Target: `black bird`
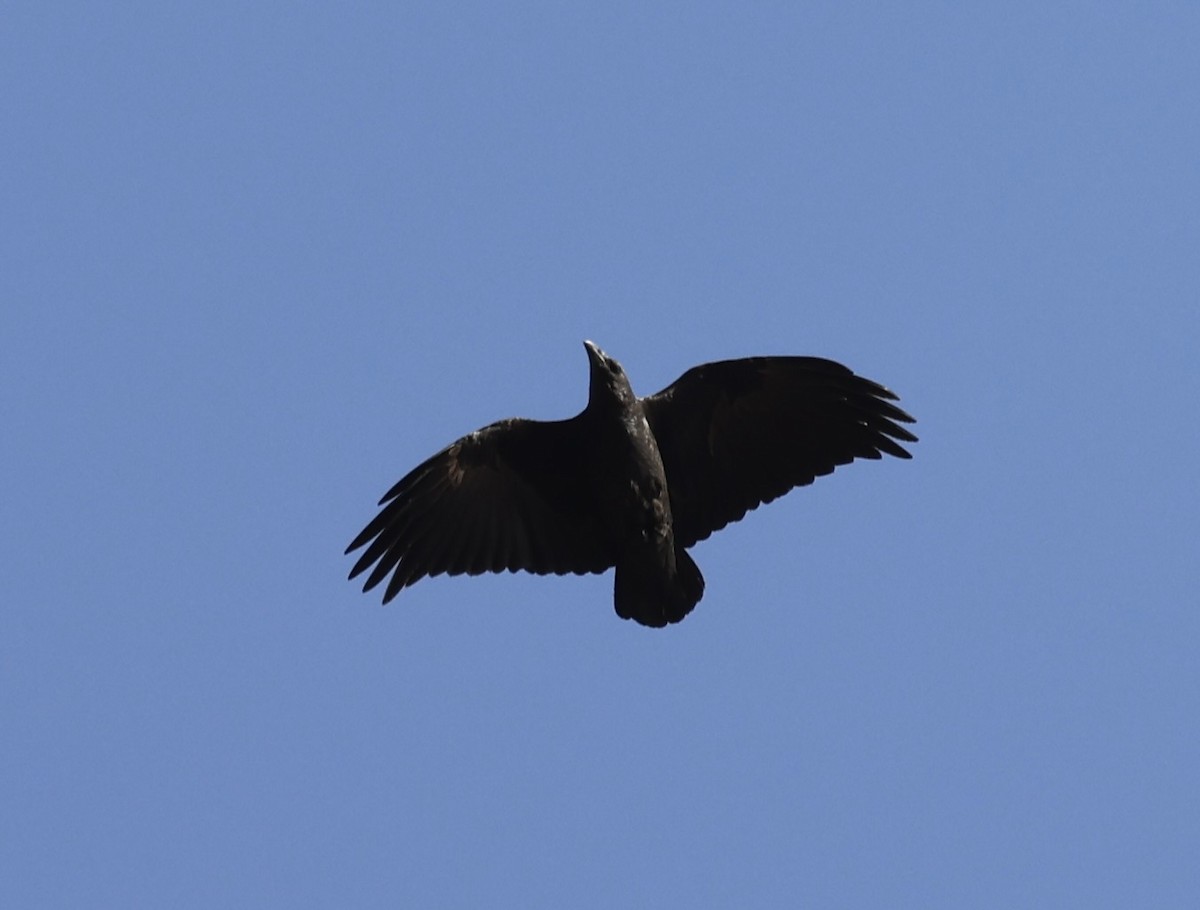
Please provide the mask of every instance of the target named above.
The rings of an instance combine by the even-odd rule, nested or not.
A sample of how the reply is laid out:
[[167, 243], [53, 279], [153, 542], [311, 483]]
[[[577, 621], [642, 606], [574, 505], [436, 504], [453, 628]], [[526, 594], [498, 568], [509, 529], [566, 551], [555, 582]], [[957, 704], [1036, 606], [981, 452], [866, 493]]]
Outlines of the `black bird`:
[[374, 565], [363, 587], [367, 592], [390, 575], [383, 603], [424, 576], [525, 570], [540, 574], [599, 573], [615, 566], [614, 604], [618, 615], [655, 628], [682, 620], [702, 597], [705, 581], [686, 549], [755, 508], [858, 458], [912, 457], [896, 440], [914, 443], [918, 439], [900, 424], [914, 421], [894, 404], [895, 394], [833, 361], [812, 357], [756, 357], [695, 366], [658, 394], [638, 399], [621, 365], [585, 340], [590, 366], [589, 400], [581, 414], [567, 420], [546, 422], [517, 418], [499, 421], [461, 438], [408, 473], [380, 500], [381, 511], [350, 544], [345, 553], [367, 546], [350, 573], [352, 579]]

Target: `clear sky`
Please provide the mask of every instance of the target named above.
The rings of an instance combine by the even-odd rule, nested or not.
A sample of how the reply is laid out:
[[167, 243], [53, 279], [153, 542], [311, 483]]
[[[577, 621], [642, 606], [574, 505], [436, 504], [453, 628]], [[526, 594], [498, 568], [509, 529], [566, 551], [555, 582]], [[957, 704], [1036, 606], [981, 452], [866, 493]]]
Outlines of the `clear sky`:
[[[1200, 430], [1200, 4], [1180, 3], [642, 3], [10, 3], [0, 35], [0, 536], [0, 905], [7, 907], [1191, 907], [1200, 905]], [[770, 352], [827, 355], [896, 390], [918, 421], [914, 460], [853, 464], [696, 546], [708, 591], [683, 624], [657, 632], [616, 618], [609, 576], [441, 578], [423, 581], [385, 608], [346, 579], [344, 548], [397, 477], [455, 438], [499, 417], [570, 417], [586, 400], [585, 337], [617, 356], [645, 395], [702, 361]]]

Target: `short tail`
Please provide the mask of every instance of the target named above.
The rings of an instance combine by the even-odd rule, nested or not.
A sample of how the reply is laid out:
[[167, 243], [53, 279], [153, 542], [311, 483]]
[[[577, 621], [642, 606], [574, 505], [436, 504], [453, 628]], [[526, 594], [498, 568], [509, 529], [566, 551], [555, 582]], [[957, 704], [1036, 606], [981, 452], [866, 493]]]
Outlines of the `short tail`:
[[683, 548], [675, 547], [673, 551], [669, 551], [666, 559], [654, 552], [632, 554], [616, 565], [614, 603], [617, 614], [646, 626], [659, 627], [682, 620], [692, 610], [702, 597], [705, 583], [699, 568]]

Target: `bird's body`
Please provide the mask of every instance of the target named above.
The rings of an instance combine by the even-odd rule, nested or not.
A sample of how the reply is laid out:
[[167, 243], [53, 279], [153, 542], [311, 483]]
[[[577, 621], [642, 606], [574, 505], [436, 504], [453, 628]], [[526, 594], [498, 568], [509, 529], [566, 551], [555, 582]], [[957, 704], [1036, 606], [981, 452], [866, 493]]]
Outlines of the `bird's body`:
[[426, 575], [526, 570], [539, 573], [600, 572], [615, 566], [614, 604], [619, 615], [654, 627], [681, 620], [702, 597], [705, 580], [685, 549], [759, 505], [857, 458], [910, 457], [894, 440], [917, 441], [900, 423], [912, 418], [890, 403], [893, 393], [831, 361], [807, 357], [769, 357], [711, 363], [694, 368], [658, 395], [637, 398], [620, 364], [586, 341], [591, 370], [588, 407], [573, 419], [551, 422], [511, 419], [492, 424], [458, 440], [404, 476], [381, 501], [382, 510], [346, 550], [368, 546], [351, 572], [351, 579], [372, 566], [364, 591], [391, 575], [383, 601]]

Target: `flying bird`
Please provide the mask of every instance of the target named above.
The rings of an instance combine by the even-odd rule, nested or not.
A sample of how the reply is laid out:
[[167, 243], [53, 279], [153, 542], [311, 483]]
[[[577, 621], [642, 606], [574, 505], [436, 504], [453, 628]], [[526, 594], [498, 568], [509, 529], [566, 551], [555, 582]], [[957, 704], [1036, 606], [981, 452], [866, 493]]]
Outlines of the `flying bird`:
[[600, 573], [615, 567], [614, 602], [617, 615], [654, 628], [681, 621], [702, 598], [705, 581], [687, 549], [759, 506], [859, 458], [912, 457], [899, 443], [918, 441], [902, 424], [914, 420], [896, 405], [894, 393], [829, 359], [797, 356], [760, 357], [714, 362], [694, 367], [658, 394], [637, 398], [620, 363], [586, 340], [590, 371], [588, 405], [576, 416], [562, 421], [502, 420], [466, 435], [423, 462], [395, 484], [380, 501], [381, 511], [348, 546], [347, 554], [366, 546], [350, 573], [351, 580], [371, 568], [362, 590], [369, 591], [388, 578], [383, 603], [423, 577], [523, 570], [541, 574]]

